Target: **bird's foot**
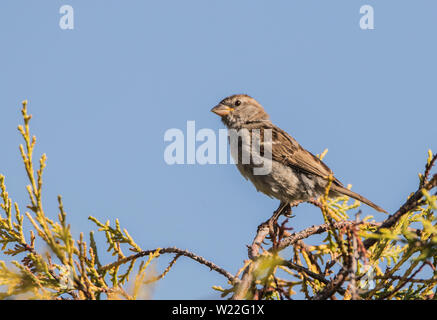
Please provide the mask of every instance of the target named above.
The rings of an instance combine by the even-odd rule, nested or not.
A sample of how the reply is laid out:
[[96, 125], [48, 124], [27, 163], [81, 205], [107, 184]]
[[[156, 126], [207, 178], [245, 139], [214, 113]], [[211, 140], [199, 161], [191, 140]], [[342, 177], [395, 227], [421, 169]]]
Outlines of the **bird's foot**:
[[264, 225], [267, 225], [269, 229], [269, 237], [268, 237], [272, 242], [277, 236], [279, 228], [278, 222], [278, 220], [281, 215], [285, 215], [287, 217], [291, 216], [291, 207], [288, 203], [282, 202], [281, 202], [278, 208], [273, 214], [271, 218], [264, 223]]
[[289, 206], [286, 206], [282, 213], [282, 215], [283, 215], [287, 218], [291, 218], [292, 216], [292, 210], [291, 205], [287, 205]]
[[266, 237], [272, 241], [275, 239], [276, 239], [278, 232], [278, 225], [277, 220], [269, 219], [267, 222], [267, 223], [269, 230], [269, 235], [270, 236]]

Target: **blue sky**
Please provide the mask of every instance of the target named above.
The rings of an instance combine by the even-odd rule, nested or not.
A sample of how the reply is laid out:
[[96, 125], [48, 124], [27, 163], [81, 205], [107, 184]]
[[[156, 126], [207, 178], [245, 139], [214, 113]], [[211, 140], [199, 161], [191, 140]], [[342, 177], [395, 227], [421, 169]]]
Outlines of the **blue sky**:
[[[9, 0], [0, 3], [0, 136], [2, 140], [0, 155], [0, 172], [6, 175], [10, 195], [24, 207], [27, 200], [24, 187], [27, 182], [18, 151], [20, 140], [16, 127], [20, 121], [19, 103], [26, 98], [33, 116], [32, 128], [38, 139], [36, 154], [46, 153], [48, 159], [44, 182], [45, 205], [49, 216], [56, 217], [56, 196], [61, 193], [74, 233], [96, 229], [87, 219], [90, 214], [102, 220], [118, 218], [143, 249], [172, 246], [188, 249], [235, 273], [247, 257], [246, 245], [252, 241], [257, 226], [269, 217], [279, 203], [255, 191], [232, 165], [168, 165], [163, 161], [165, 131], [170, 128], [185, 129], [187, 120], [195, 120], [197, 128], [221, 129], [223, 125], [209, 109], [227, 95], [246, 92], [262, 103], [274, 122], [293, 136], [306, 148], [315, 154], [330, 149], [325, 160], [341, 181], [391, 212], [399, 207], [409, 193], [417, 188], [417, 173], [423, 170], [428, 149], [437, 150], [436, 103], [437, 46], [435, 38], [437, 2], [404, 0], [272, 1], [243, 0], [209, 1], [114, 1], [110, 0], [40, 1]], [[181, 258], [166, 278], [155, 287], [154, 298], [203, 299], [217, 297], [211, 285], [227, 286], [222, 277], [187, 259]], [[294, 209], [293, 228], [298, 230], [323, 221], [319, 212], [307, 205]], [[376, 30], [361, 30], [359, 8], [366, 4], [374, 5]], [[75, 30], [61, 30], [59, 8], [65, 4], [74, 6]], [[363, 212], [382, 220], [383, 215], [363, 206]], [[156, 267], [162, 271], [169, 258], [163, 257]]]

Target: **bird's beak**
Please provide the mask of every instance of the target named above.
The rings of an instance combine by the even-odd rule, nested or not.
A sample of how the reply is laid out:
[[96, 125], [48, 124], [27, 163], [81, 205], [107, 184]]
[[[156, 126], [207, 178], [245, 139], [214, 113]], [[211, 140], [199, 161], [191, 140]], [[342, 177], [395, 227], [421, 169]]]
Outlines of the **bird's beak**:
[[218, 105], [211, 109], [211, 113], [212, 112], [222, 117], [226, 116], [227, 115], [232, 111], [234, 110], [234, 109], [228, 106], [221, 104]]

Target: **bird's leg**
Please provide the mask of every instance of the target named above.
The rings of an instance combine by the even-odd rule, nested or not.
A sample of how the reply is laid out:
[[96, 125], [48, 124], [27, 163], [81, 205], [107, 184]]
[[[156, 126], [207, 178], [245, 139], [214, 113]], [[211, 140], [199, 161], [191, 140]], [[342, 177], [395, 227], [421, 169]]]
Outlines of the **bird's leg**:
[[281, 213], [281, 215], [285, 216], [287, 218], [291, 218], [292, 214], [292, 210], [291, 207], [292, 207], [290, 203], [288, 203], [284, 208]]
[[264, 225], [267, 224], [269, 228], [269, 234], [271, 239], [275, 239], [277, 232], [277, 221], [281, 215], [283, 215], [288, 218], [291, 218], [292, 214], [292, 207], [293, 207], [297, 206], [305, 201], [302, 200], [297, 200], [289, 203], [281, 201], [279, 206], [277, 210], [273, 213], [273, 215], [269, 220], [264, 223]]
[[303, 200], [297, 200], [292, 202], [290, 202], [288, 207], [287, 205], [285, 212], [284, 210], [283, 214], [284, 216], [288, 218], [291, 218], [292, 216], [292, 207], [295, 207], [304, 202]]
[[291, 209], [289, 203], [288, 203], [281, 201], [278, 207], [274, 212], [272, 217], [268, 220], [272, 220], [272, 219], [276, 221], [278, 220], [281, 214], [287, 214]]
[[277, 234], [277, 228], [278, 230], [277, 221], [281, 215], [283, 215], [288, 218], [290, 218], [292, 213], [292, 209], [291, 208], [296, 206], [305, 201], [298, 200], [290, 203], [281, 201], [278, 208], [275, 210], [271, 218], [266, 221], [259, 226], [258, 229], [259, 230], [264, 227], [268, 227], [269, 231], [269, 238], [273, 240], [274, 240]]
[[265, 222], [268, 225], [269, 229], [270, 238], [273, 239], [275, 238], [277, 231], [277, 221], [279, 218], [281, 214], [282, 214], [286, 215], [291, 214], [291, 208], [289, 204], [290, 203], [283, 202], [281, 201], [279, 206], [277, 210], [275, 210], [275, 211], [270, 219]]

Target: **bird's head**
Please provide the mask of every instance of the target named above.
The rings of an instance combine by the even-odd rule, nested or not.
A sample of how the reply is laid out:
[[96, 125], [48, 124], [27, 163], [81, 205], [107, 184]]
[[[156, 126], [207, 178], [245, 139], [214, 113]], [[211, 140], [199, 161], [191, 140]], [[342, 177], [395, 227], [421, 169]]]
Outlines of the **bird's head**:
[[212, 112], [220, 116], [223, 122], [227, 127], [234, 128], [240, 128], [243, 124], [254, 121], [268, 120], [269, 118], [268, 114], [264, 110], [262, 106], [253, 98], [247, 95], [241, 94], [230, 96], [222, 100], [218, 105], [211, 109]]

